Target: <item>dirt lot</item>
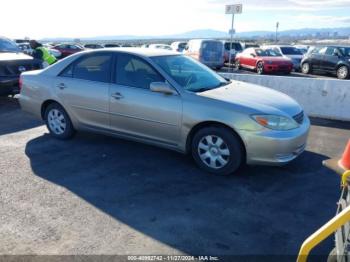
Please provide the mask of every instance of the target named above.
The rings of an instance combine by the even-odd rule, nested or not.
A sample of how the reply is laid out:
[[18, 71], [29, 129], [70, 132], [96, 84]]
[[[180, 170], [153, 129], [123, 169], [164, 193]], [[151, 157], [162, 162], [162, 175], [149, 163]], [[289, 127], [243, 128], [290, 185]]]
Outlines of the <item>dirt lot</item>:
[[[0, 254], [181, 254], [202, 255], [206, 254], [225, 255], [289, 255], [294, 259], [304, 239], [334, 215], [339, 194], [339, 178], [321, 166], [322, 160], [340, 155], [350, 134], [350, 124], [338, 122], [313, 119], [312, 127], [307, 150], [299, 159], [284, 167], [245, 167], [238, 176], [224, 177], [211, 176], [198, 170], [190, 158], [177, 153], [153, 147], [99, 135], [80, 133], [72, 140], [64, 142], [51, 138], [41, 122], [22, 112], [14, 99], [2, 98], [0, 105]], [[315, 250], [314, 254], [327, 254], [332, 247], [334, 239], [330, 238]]]

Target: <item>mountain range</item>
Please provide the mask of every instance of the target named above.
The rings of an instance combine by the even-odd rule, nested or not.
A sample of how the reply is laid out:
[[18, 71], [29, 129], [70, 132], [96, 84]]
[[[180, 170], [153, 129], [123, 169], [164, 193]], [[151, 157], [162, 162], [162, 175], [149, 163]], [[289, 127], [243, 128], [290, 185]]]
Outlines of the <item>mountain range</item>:
[[[182, 39], [205, 38], [228, 38], [229, 36], [228, 32], [221, 31], [209, 29], [203, 29], [199, 30], [195, 30], [179, 34], [173, 34], [158, 36], [147, 36], [125, 35], [119, 35], [101, 36], [78, 38], [82, 41], [98, 41], [104, 40], [108, 41], [115, 40], [134, 40], [157, 39]], [[278, 36], [288, 36], [292, 37], [304, 35], [327, 34], [335, 34], [335, 33], [339, 36], [350, 36], [350, 27], [342, 27], [340, 28], [321, 28], [323, 29], [309, 28], [299, 29], [282, 31], [278, 32]], [[259, 38], [268, 37], [276, 33], [273, 31], [251, 31], [247, 32], [237, 32], [235, 35], [236, 38]], [[46, 38], [40, 40], [44, 41], [73, 41], [73, 38], [57, 37], [59, 38]]]

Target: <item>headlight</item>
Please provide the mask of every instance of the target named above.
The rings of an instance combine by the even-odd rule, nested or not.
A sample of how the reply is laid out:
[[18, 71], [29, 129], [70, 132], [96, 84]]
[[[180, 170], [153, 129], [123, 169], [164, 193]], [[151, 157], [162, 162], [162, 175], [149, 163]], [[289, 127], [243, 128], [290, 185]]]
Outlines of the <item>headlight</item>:
[[282, 116], [274, 115], [253, 115], [252, 118], [260, 125], [273, 130], [289, 130], [297, 128], [299, 126], [296, 121], [295, 121], [291, 118]]

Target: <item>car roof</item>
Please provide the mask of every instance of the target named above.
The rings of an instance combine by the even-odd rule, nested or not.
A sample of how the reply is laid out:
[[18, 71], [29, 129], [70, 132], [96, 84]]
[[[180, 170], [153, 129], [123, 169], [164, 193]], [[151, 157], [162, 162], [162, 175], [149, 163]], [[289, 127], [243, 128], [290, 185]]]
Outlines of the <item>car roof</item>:
[[104, 48], [103, 50], [99, 50], [83, 51], [87, 53], [112, 51], [117, 52], [121, 52], [138, 55], [148, 57], [160, 56], [175, 55], [179, 55], [179, 53], [178, 52], [170, 51], [162, 49], [153, 49], [134, 47], [115, 47], [111, 48]]

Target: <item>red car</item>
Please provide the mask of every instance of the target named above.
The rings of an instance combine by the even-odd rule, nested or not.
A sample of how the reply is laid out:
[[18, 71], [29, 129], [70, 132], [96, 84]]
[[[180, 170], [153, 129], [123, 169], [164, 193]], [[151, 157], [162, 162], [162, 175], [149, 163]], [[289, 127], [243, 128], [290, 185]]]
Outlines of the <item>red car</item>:
[[53, 48], [61, 52], [61, 58], [63, 58], [76, 53], [84, 50], [84, 47], [81, 46], [76, 44], [60, 44], [53, 47]]
[[280, 53], [272, 49], [248, 48], [241, 53], [237, 54], [235, 61], [236, 68], [239, 69], [243, 67], [248, 69], [255, 70], [258, 74], [271, 73], [284, 73], [288, 74], [292, 71], [293, 67], [292, 61], [288, 58], [283, 57]]

